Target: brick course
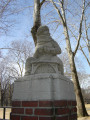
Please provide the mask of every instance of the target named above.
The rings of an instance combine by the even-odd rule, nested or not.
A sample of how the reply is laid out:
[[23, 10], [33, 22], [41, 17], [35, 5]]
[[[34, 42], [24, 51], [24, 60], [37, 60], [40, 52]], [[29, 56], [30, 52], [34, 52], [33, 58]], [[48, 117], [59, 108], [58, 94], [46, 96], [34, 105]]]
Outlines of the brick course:
[[53, 115], [53, 110], [51, 109], [35, 109], [35, 115]]
[[54, 120], [53, 117], [39, 117], [39, 120]]
[[13, 120], [20, 120], [20, 116], [16, 115], [11, 115], [10, 119]]
[[11, 120], [77, 120], [77, 116], [76, 101], [68, 101], [62, 100], [58, 100], [56, 101], [13, 101], [12, 104], [13, 109], [12, 107], [11, 117]]
[[12, 106], [14, 107], [18, 107], [22, 106], [22, 102], [20, 101], [12, 101]]
[[37, 107], [38, 105], [38, 101], [22, 101], [22, 107]]
[[38, 120], [38, 117], [32, 116], [23, 116], [22, 115], [21, 120]]
[[51, 101], [39, 101], [39, 107], [52, 107], [53, 106], [53, 102]]
[[63, 100], [56, 100], [58, 101], [54, 101], [54, 106], [57, 107], [62, 107], [67, 106], [67, 101]]
[[57, 108], [56, 111], [56, 115], [70, 114], [68, 113], [70, 112], [69, 108]]
[[29, 108], [26, 108], [25, 110], [25, 114], [27, 114], [32, 115], [33, 113], [33, 109]]
[[12, 113], [23, 114], [24, 114], [24, 108], [12, 108]]

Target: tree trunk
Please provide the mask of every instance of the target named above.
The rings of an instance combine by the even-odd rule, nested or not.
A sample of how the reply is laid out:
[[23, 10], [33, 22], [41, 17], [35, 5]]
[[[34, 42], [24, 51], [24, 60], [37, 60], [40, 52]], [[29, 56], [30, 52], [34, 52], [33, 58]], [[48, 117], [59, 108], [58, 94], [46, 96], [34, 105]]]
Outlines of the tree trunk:
[[66, 21], [65, 22], [64, 27], [64, 31], [66, 42], [68, 55], [69, 57], [69, 61], [71, 70], [72, 78], [74, 84], [74, 88], [76, 96], [77, 106], [77, 113], [79, 117], [82, 116], [88, 116], [85, 106], [83, 98], [81, 91], [80, 84], [79, 86], [79, 81], [76, 68], [74, 58], [74, 53], [72, 51], [70, 42], [68, 32]]
[[65, 14], [64, 7], [62, 10], [64, 20], [65, 21], [61, 23], [63, 23], [64, 31], [65, 38], [67, 47], [67, 51], [68, 53], [70, 66], [71, 70], [72, 78], [74, 86], [75, 94], [76, 94], [77, 108], [77, 113], [79, 117], [88, 116], [85, 106], [84, 101], [81, 90], [79, 83], [78, 75], [77, 72], [74, 59], [75, 55], [74, 57], [74, 52], [72, 52], [72, 48], [71, 47], [69, 35], [68, 30], [66, 19]]
[[40, 11], [41, 6], [40, 8], [40, 0], [34, 0], [34, 12], [33, 16], [34, 20], [34, 24], [31, 30], [31, 31], [35, 45], [35, 47], [37, 43], [37, 39], [36, 35], [37, 31], [41, 24], [41, 20]]
[[74, 85], [74, 90], [75, 90], [77, 105], [77, 112], [79, 117], [84, 116], [88, 116], [85, 106], [83, 98], [81, 91], [81, 89], [79, 83], [78, 77], [75, 64], [74, 57], [72, 53], [69, 55], [70, 59], [70, 64], [72, 77]]

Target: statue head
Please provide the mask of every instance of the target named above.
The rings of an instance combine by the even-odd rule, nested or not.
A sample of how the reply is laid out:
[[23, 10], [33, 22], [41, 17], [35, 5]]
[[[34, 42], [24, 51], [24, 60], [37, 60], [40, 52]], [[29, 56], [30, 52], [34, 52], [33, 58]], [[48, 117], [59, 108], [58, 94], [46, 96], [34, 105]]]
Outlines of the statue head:
[[48, 35], [50, 35], [49, 30], [50, 29], [46, 26], [41, 26], [38, 28], [37, 35], [37, 36]]
[[37, 31], [37, 43], [46, 42], [50, 41], [51, 40], [52, 40], [49, 32], [49, 28], [46, 26], [40, 26]]

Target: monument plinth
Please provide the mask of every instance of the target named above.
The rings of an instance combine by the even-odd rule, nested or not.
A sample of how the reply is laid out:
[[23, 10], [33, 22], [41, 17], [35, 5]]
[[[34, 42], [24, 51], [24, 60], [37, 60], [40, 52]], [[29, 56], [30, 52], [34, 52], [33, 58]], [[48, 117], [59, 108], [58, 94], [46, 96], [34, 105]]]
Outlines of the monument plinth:
[[19, 79], [14, 83], [14, 89], [12, 101], [12, 106], [15, 108], [12, 108], [11, 116], [11, 120], [75, 120], [77, 119], [76, 101], [73, 87], [73, 83], [69, 79], [64, 76], [63, 68], [63, 64], [61, 60], [56, 55], [61, 53], [61, 50], [58, 44], [51, 38], [48, 27], [46, 26], [42, 26], [38, 29], [37, 34], [37, 43], [34, 56], [27, 59], [25, 70], [26, 68], [25, 76], [21, 78], [17, 78]]

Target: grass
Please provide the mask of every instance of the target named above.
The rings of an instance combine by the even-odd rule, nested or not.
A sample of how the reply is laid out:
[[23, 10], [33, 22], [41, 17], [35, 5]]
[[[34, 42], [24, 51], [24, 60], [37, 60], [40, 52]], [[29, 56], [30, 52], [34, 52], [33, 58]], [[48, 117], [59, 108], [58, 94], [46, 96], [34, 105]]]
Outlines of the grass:
[[[6, 110], [6, 116], [5, 117], [6, 119], [10, 119], [10, 114], [11, 110], [12, 109], [8, 108]], [[0, 119], [4, 118], [3, 117], [3, 108], [0, 108]], [[90, 120], [90, 116], [89, 117], [86, 117], [78, 118], [78, 120]], [[86, 105], [86, 109], [89, 109], [88, 111], [87, 111], [89, 115], [90, 115], [90, 104], [86, 104], [85, 107]]]

